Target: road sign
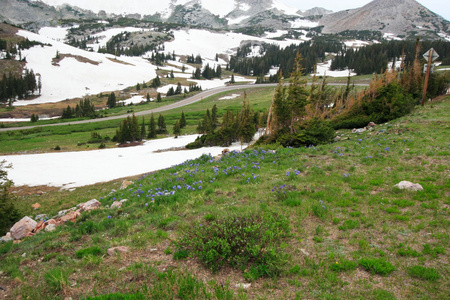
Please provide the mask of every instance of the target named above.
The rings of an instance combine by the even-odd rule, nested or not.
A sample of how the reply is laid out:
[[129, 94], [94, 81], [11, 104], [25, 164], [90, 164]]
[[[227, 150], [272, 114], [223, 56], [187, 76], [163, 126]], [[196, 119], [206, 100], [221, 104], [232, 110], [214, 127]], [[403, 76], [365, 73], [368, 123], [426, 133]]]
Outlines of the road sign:
[[[435, 65], [433, 64], [431, 64], [430, 73], [434, 73], [434, 71]], [[425, 64], [424, 66], [423, 73], [426, 73], [427, 72], [428, 64]]]
[[432, 48], [426, 52], [423, 56], [428, 62], [429, 58], [429, 57], [431, 53], [431, 62], [435, 61], [439, 56], [436, 51]]

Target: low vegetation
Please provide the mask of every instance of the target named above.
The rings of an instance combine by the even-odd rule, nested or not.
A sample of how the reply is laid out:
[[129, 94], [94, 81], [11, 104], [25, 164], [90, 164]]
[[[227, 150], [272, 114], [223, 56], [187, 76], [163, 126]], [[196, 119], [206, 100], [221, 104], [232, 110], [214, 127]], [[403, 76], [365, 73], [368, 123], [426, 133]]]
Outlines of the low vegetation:
[[[138, 299], [255, 299], [259, 298], [310, 299], [338, 298], [393, 299], [445, 299], [450, 291], [445, 279], [450, 275], [446, 261], [449, 239], [448, 183], [449, 156], [448, 133], [450, 100], [448, 96], [422, 107], [415, 107], [410, 114], [356, 135], [344, 129], [337, 132], [341, 141], [312, 147], [285, 148], [275, 145], [260, 146], [241, 152], [233, 152], [216, 159], [206, 155], [171, 168], [142, 176], [126, 189], [118, 190], [120, 181], [79, 188], [73, 192], [54, 190], [40, 196], [17, 193], [20, 214], [32, 215], [44, 212], [53, 215], [60, 209], [70, 207], [95, 197], [102, 202], [102, 209], [86, 212], [74, 223], [68, 222], [53, 232], [40, 233], [17, 244], [11, 242], [0, 244], [0, 263], [2, 295], [15, 299], [23, 298]], [[420, 183], [424, 190], [415, 192], [397, 189], [393, 186], [402, 180]], [[128, 246], [131, 251], [110, 256], [105, 251], [113, 246]], [[128, 199], [120, 209], [111, 209], [106, 206], [122, 199]], [[29, 206], [37, 201], [42, 205], [38, 211], [32, 211]]]

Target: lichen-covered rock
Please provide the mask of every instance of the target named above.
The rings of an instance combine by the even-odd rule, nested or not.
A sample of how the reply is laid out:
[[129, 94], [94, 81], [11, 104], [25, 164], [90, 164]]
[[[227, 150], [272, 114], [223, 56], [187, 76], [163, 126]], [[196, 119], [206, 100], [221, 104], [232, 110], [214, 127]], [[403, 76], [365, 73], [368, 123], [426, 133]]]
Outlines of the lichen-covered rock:
[[50, 224], [46, 226], [45, 229], [46, 232], [51, 232], [56, 230], [56, 225], [54, 224]]
[[82, 212], [97, 209], [101, 206], [101, 204], [98, 200], [94, 199], [88, 201], [81, 207], [80, 212]]
[[110, 208], [112, 209], [117, 208], [117, 209], [121, 207], [122, 206], [122, 202], [116, 201], [114, 202], [113, 202]]
[[411, 191], [418, 191], [423, 190], [423, 188], [420, 184], [414, 183], [407, 181], [402, 181], [394, 186], [400, 189], [405, 189]]
[[124, 180], [121, 185], [120, 190], [121, 190], [125, 189], [132, 184], [134, 183], [132, 181]]
[[10, 229], [11, 235], [11, 237], [16, 240], [18, 240], [22, 239], [32, 232], [35, 227], [36, 227], [37, 223], [37, 222], [30, 218], [26, 216], [27, 217], [24, 217], [19, 221], [13, 225], [14, 226]]

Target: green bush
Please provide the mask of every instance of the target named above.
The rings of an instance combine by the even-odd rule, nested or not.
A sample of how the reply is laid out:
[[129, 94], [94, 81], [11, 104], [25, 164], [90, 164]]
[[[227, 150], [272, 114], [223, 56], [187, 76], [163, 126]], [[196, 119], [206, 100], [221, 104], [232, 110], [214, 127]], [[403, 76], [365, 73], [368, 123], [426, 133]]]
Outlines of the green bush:
[[19, 220], [20, 215], [17, 209], [15, 208], [13, 196], [9, 193], [8, 188], [12, 185], [12, 181], [7, 178], [7, 173], [6, 168], [9, 168], [5, 161], [0, 161], [0, 236], [3, 236], [11, 227], [15, 222]]
[[217, 271], [226, 265], [244, 270], [249, 270], [245, 275], [247, 279], [254, 279], [264, 276], [274, 276], [279, 273], [284, 256], [280, 248], [281, 241], [289, 232], [289, 223], [286, 217], [275, 213], [266, 213], [264, 214], [248, 214], [231, 216], [196, 225], [183, 231], [183, 236], [177, 243], [177, 247], [181, 250], [187, 250], [194, 256], [198, 257], [200, 261], [213, 271]]
[[359, 221], [355, 220], [352, 220], [350, 219], [345, 221], [344, 222], [340, 227], [339, 225], [338, 229], [343, 231], [352, 229], [356, 229], [360, 227], [360, 225]]
[[413, 277], [425, 280], [433, 281], [437, 280], [441, 278], [440, 274], [433, 268], [429, 268], [421, 266], [413, 266], [409, 268], [408, 269], [408, 274], [412, 277]]
[[44, 276], [45, 281], [52, 291], [56, 293], [63, 291], [66, 286], [68, 285], [68, 281], [69, 271], [61, 268], [56, 268], [58, 269], [53, 269], [45, 273]]
[[382, 258], [364, 258], [359, 260], [359, 265], [363, 267], [368, 271], [369, 271], [374, 274], [383, 275], [381, 276], [386, 276], [393, 272], [395, 268], [391, 263], [387, 261]]
[[90, 255], [96, 256], [100, 256], [104, 255], [104, 251], [99, 247], [98, 246], [94, 246], [92, 247], [91, 247], [79, 250], [76, 252], [76, 256], [79, 258]]
[[341, 261], [333, 263], [330, 268], [333, 271], [338, 272], [342, 272], [356, 269], [358, 265], [356, 262], [343, 259]]
[[330, 123], [318, 119], [314, 119], [304, 123], [296, 128], [297, 132], [292, 134], [287, 132], [280, 132], [276, 138], [276, 142], [286, 147], [290, 146], [293, 147], [300, 147], [312, 145], [326, 144], [334, 141], [335, 136], [335, 132], [333, 128]]

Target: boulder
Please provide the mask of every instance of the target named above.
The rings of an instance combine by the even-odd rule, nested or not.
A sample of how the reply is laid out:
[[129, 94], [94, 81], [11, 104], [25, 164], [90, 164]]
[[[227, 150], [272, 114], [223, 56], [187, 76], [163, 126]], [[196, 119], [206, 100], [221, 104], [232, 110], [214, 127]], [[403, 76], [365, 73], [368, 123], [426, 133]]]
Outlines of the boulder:
[[45, 228], [45, 222], [41, 220], [41, 221], [38, 222], [36, 226], [33, 230], [33, 231], [31, 232], [36, 233], [40, 231]]
[[132, 181], [124, 180], [121, 185], [120, 190], [121, 190], [125, 189], [132, 184], [134, 183]]
[[34, 203], [36, 204], [32, 204], [31, 207], [35, 210], [39, 209], [41, 206], [39, 203]]
[[113, 202], [110, 208], [112, 209], [115, 208], [120, 208], [122, 206], [122, 202], [116, 201], [114, 202]]
[[50, 219], [46, 221], [45, 224], [46, 226], [51, 225], [51, 224], [56, 225], [57, 222], [53, 219]]
[[56, 225], [54, 224], [50, 224], [46, 226], [45, 229], [46, 232], [51, 232], [56, 230]]
[[377, 126], [377, 124], [373, 122], [371, 122], [366, 126], [369, 127], [373, 127]]
[[32, 232], [32, 230], [36, 227], [37, 223], [37, 222], [30, 218], [26, 216], [21, 219], [21, 220], [14, 224], [12, 228], [10, 229], [11, 235], [13, 239], [18, 240], [22, 239]]
[[75, 221], [75, 219], [81, 215], [80, 212], [81, 211], [73, 211], [71, 212], [70, 212], [64, 216], [60, 218], [57, 222], [57, 224], [59, 220], [59, 223], [64, 223], [68, 221]]
[[123, 246], [119, 246], [117, 247], [113, 247], [107, 250], [108, 255], [111, 256], [115, 255], [116, 252], [123, 253], [129, 252], [129, 247]]
[[366, 128], [360, 128], [358, 129], [354, 129], [353, 128], [352, 133], [361, 133], [366, 131]]
[[15, 240], [11, 237], [11, 233], [9, 231], [6, 235], [0, 238], [0, 242], [7, 242]]
[[97, 209], [101, 206], [101, 204], [98, 200], [94, 199], [88, 201], [81, 207], [80, 212], [82, 212]]
[[400, 189], [405, 189], [411, 191], [416, 191], [423, 190], [423, 188], [420, 184], [414, 183], [407, 181], [402, 181], [394, 186]]

